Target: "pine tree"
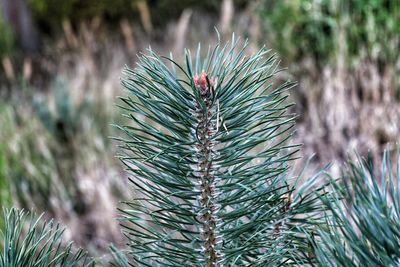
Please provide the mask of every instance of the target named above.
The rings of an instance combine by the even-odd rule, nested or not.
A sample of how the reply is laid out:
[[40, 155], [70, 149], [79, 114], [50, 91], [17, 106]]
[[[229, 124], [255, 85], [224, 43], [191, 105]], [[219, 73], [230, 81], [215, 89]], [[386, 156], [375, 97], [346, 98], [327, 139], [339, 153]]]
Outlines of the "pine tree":
[[[169, 57], [160, 57], [150, 49], [148, 54], [141, 55], [136, 69], [125, 69], [121, 84], [130, 92], [123, 98], [121, 106], [131, 123], [119, 127], [124, 133], [124, 137], [119, 138], [123, 152], [120, 156], [131, 176], [135, 197], [122, 208], [122, 225], [129, 240], [130, 252], [134, 266], [273, 266], [297, 264], [303, 266], [314, 262], [313, 246], [307, 237], [316, 233], [313, 226], [323, 222], [320, 212], [323, 208], [315, 194], [310, 192], [314, 179], [310, 179], [302, 188], [296, 189], [291, 182], [287, 164], [293, 159], [298, 146], [289, 144], [295, 117], [287, 111], [289, 107], [287, 91], [295, 85], [289, 81], [275, 85], [275, 74], [280, 71], [277, 57], [263, 48], [254, 55], [246, 56], [247, 41], [243, 46], [233, 37], [230, 43], [209, 49], [203, 60], [200, 45], [193, 60], [190, 51], [185, 51], [185, 62], [182, 66]], [[314, 191], [322, 190], [317, 186]]]

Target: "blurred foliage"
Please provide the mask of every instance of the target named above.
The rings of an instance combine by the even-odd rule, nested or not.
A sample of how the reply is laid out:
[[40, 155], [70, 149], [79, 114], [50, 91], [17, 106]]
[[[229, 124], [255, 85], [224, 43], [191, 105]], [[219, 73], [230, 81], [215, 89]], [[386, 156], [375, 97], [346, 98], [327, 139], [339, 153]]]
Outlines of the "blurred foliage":
[[[11, 196], [10, 191], [9, 184], [6, 177], [6, 164], [5, 159], [6, 161], [6, 155], [5, 144], [1, 143], [0, 144], [0, 206], [3, 207], [8, 207], [11, 202]], [[6, 109], [2, 108], [0, 110], [0, 117], [4, 116], [5, 110]], [[1, 225], [1, 219], [0, 221], [0, 227]], [[0, 138], [1, 136], [1, 131], [0, 133]]]
[[[6, 176], [6, 164], [5, 159], [6, 161], [6, 156], [5, 145], [2, 143], [0, 143], [0, 206], [3, 207], [9, 207], [11, 203], [11, 193], [9, 184], [8, 180]], [[2, 228], [4, 224], [3, 218], [0, 218], [0, 228]], [[0, 110], [0, 118], [3, 114], [3, 110]], [[1, 134], [0, 132], [0, 136], [1, 138]]]
[[[83, 20], [90, 19], [97, 16], [105, 18], [111, 21], [120, 19], [122, 17], [126, 17], [135, 19], [139, 17], [138, 3], [145, 0], [101, 0], [103, 1], [89, 0], [84, 1], [78, 0], [61, 1], [55, 0], [29, 0], [29, 4], [32, 12], [35, 19], [43, 28], [53, 30], [59, 28], [63, 19], [69, 19], [74, 24], [78, 23]], [[221, 4], [221, 0], [209, 0], [205, 1], [189, 0], [151, 0], [146, 2], [149, 8], [152, 21], [156, 26], [164, 26], [168, 21], [177, 19], [185, 8], [193, 8], [206, 10], [209, 12], [217, 12]], [[246, 0], [234, 0], [235, 4], [242, 6], [246, 4]]]
[[[337, 53], [346, 52], [350, 61], [361, 57], [369, 57], [375, 60], [386, 62], [395, 62], [398, 58], [398, 54], [400, 30], [400, 2], [387, 0], [338, 0], [334, 1], [326, 0], [293, 0], [273, 1], [263, 0], [261, 6], [261, 14], [269, 40], [280, 53], [289, 59], [298, 60], [309, 54], [318, 61], [328, 61], [334, 59]], [[346, 46], [344, 51], [339, 51], [338, 44]]]
[[298, 59], [307, 54], [311, 53], [317, 58], [332, 52], [334, 44], [332, 40], [335, 24], [335, 17], [325, 16], [324, 12], [330, 14], [331, 10], [328, 7], [330, 6], [329, 1], [320, 1], [314, 7], [312, 3], [317, 1], [310, 0], [280, 1], [273, 1], [263, 0], [262, 18], [265, 20], [265, 27], [269, 37], [269, 41], [273, 42], [274, 47], [280, 51], [282, 55], [288, 56], [295, 59]]
[[[2, 103], [3, 108], [0, 118], [1, 129], [0, 134], [0, 181], [9, 184], [15, 201], [22, 207], [29, 209], [33, 207], [51, 212], [55, 212], [60, 205], [79, 214], [83, 213], [85, 209], [85, 203], [81, 199], [81, 194], [76, 173], [78, 166], [82, 167], [89, 166], [95, 158], [104, 155], [109, 142], [109, 125], [112, 119], [112, 114], [105, 116], [101, 110], [101, 105], [88, 99], [87, 95], [78, 103], [73, 102], [69, 88], [62, 80], [58, 79], [53, 84], [50, 95], [39, 98], [37, 94], [33, 100], [23, 95], [18, 99], [11, 99], [6, 103]], [[2, 190], [6, 188], [2, 186]]]
[[110, 124], [114, 118], [113, 112], [107, 109], [105, 101], [110, 101], [110, 99], [104, 99], [100, 96], [96, 96], [89, 90], [85, 92], [77, 99], [73, 99], [72, 91], [67, 81], [60, 78], [56, 78], [51, 85], [51, 92], [49, 96], [40, 98], [33, 99], [33, 109], [37, 117], [45, 128], [58, 143], [60, 145], [72, 149], [78, 143], [90, 144], [94, 137], [99, 138], [98, 145], [93, 148], [98, 151], [103, 150], [104, 146], [108, 145], [110, 141]]
[[124, 16], [131, 16], [136, 10], [136, 4], [141, 0], [110, 0], [98, 1], [94, 0], [82, 1], [78, 0], [62, 1], [52, 0], [48, 1], [44, 0], [29, 0], [29, 4], [34, 17], [40, 26], [54, 30], [54, 26], [57, 30], [61, 25], [63, 19], [70, 19], [73, 23], [77, 23], [83, 20], [92, 18], [96, 16], [105, 17], [112, 19]]
[[0, 60], [3, 56], [10, 55], [14, 51], [15, 45], [15, 37], [13, 32], [10, 28], [5, 22], [3, 17], [2, 14], [1, 5], [0, 8]]
[[0, 139], [4, 146], [5, 155], [4, 159], [5, 167], [4, 171], [7, 181], [11, 184], [11, 188], [16, 199], [22, 207], [31, 208], [33, 203], [36, 206], [47, 207], [50, 196], [51, 181], [55, 176], [55, 160], [50, 153], [47, 147], [43, 146], [43, 142], [48, 136], [42, 134], [37, 136], [40, 129], [38, 122], [35, 118], [25, 116], [21, 116], [21, 112], [16, 111], [12, 106], [7, 105], [1, 117], [2, 130], [0, 133]]
[[51, 135], [62, 145], [67, 145], [71, 144], [73, 137], [78, 133], [82, 117], [81, 116], [85, 109], [88, 105], [88, 101], [82, 101], [82, 103], [75, 105], [71, 102], [71, 100], [68, 89], [63, 81], [58, 78], [53, 84], [54, 106], [56, 107], [52, 110], [49, 99], [38, 100], [34, 101], [34, 108], [39, 119]]
[[47, 28], [50, 30], [55, 30], [61, 26], [62, 20], [69, 19], [75, 22], [85, 19], [89, 19], [95, 16], [106, 16], [112, 18], [118, 16], [131, 15], [135, 8], [135, 5], [139, 0], [105, 0], [101, 1], [91, 0], [84, 1], [76, 0], [63, 1], [53, 0], [29, 0], [29, 4], [34, 18], [41, 27]]
[[[8, 182], [6, 178], [5, 165], [5, 156], [6, 158], [5, 152], [3, 148], [3, 145], [0, 145], [0, 206], [3, 207], [8, 207], [11, 201], [11, 196]], [[0, 221], [0, 227], [1, 225], [1, 219]]]

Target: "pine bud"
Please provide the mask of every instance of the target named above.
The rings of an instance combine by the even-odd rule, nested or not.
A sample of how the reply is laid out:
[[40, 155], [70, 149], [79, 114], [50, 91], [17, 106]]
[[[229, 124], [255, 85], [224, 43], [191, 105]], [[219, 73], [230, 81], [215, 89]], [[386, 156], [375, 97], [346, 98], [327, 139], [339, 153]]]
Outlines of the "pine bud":
[[203, 70], [200, 75], [198, 74], [196, 74], [193, 78], [194, 83], [196, 87], [197, 88], [199, 89], [202, 96], [206, 95], [210, 89], [211, 86], [213, 86], [213, 81], [214, 80], [210, 79], [207, 81], [207, 75], [204, 70]]

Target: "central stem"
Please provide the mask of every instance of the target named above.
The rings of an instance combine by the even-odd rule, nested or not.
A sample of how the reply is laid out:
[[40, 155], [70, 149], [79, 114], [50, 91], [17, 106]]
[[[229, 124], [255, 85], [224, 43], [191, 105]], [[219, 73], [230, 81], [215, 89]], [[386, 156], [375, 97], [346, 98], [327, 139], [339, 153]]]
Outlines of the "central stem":
[[205, 105], [202, 107], [198, 104], [196, 108], [197, 128], [196, 133], [197, 137], [196, 152], [197, 170], [195, 173], [199, 181], [200, 189], [199, 203], [201, 208], [200, 207], [199, 217], [203, 223], [202, 226], [202, 231], [203, 251], [205, 255], [205, 267], [215, 267], [221, 258], [221, 253], [218, 247], [219, 247], [218, 219], [217, 214], [218, 210], [218, 206], [216, 203], [216, 183], [214, 174], [213, 155], [215, 154], [213, 149], [215, 145], [212, 139], [215, 133], [215, 126], [212, 120], [213, 115], [211, 103], [210, 99], [204, 98]]

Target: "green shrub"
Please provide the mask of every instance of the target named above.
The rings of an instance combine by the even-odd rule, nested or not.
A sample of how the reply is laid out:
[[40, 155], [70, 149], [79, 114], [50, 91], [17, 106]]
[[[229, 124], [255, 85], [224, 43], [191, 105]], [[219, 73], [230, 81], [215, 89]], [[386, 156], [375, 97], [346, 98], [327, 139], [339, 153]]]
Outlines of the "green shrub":
[[[323, 0], [294, 0], [274, 1], [262, 0], [261, 5], [261, 10], [260, 14], [263, 20], [268, 39], [272, 43], [274, 48], [278, 49], [286, 59], [298, 60], [309, 55], [322, 62], [330, 61], [336, 57], [338, 53], [346, 53], [350, 62], [359, 58], [369, 57], [373, 59], [394, 64], [398, 59], [397, 51], [400, 43], [400, 28], [398, 24], [400, 17], [400, 5], [398, 1], [373, 0], [356, 0], [352, 1], [342, 0], [335, 1]], [[338, 47], [339, 42], [345, 46], [345, 51], [340, 51]]]

